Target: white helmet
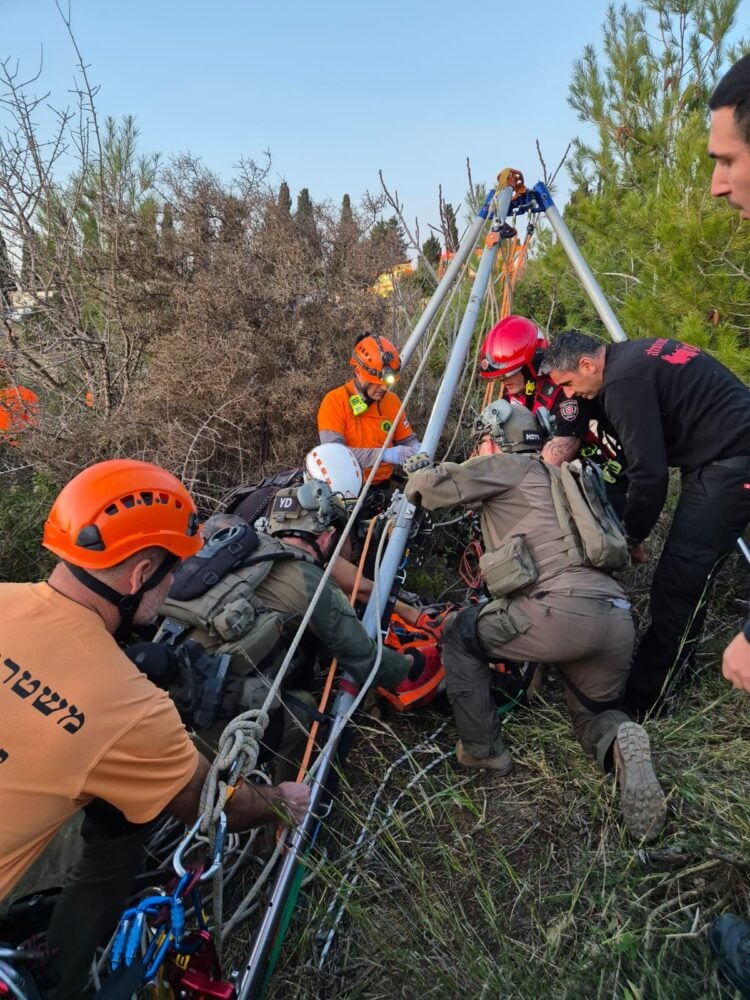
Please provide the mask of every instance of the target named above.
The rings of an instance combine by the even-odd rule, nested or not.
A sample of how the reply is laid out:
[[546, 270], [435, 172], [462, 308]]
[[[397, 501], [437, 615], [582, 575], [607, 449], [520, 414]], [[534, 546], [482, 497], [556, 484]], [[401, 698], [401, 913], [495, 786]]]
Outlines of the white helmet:
[[318, 444], [307, 455], [305, 461], [306, 474], [310, 478], [326, 483], [333, 493], [341, 495], [345, 501], [355, 501], [359, 496], [363, 481], [362, 470], [352, 451], [345, 445], [337, 443]]

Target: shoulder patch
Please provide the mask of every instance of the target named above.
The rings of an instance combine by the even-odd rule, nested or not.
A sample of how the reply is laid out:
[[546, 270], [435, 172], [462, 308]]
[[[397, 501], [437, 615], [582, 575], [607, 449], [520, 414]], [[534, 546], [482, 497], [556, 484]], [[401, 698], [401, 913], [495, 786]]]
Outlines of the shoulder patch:
[[579, 402], [575, 399], [567, 399], [561, 403], [558, 409], [558, 412], [561, 418], [570, 422], [574, 421], [579, 416]]

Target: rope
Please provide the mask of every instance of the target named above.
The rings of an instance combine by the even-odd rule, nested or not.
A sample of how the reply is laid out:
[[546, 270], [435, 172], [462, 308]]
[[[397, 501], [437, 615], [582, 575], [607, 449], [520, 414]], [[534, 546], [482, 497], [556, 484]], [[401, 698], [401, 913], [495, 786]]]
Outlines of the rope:
[[[350, 598], [350, 605], [354, 606], [356, 601], [364, 572], [364, 567], [375, 526], [375, 518], [371, 518], [363, 544], [354, 584]], [[303, 780], [307, 770], [315, 743], [320, 725], [316, 719], [311, 726], [306, 747], [300, 765], [299, 771], [296, 780], [299, 782]], [[329, 668], [324, 688], [318, 706], [319, 712], [324, 712], [327, 707], [338, 663], [334, 657]]]
[[239, 715], [229, 723], [219, 740], [219, 752], [211, 765], [201, 797], [201, 810], [203, 814], [202, 831], [212, 837], [214, 824], [225, 805], [228, 786], [223, 776], [230, 765], [234, 767], [233, 778], [244, 774], [247, 767], [254, 768], [257, 762], [259, 743], [268, 724], [270, 708], [279, 691], [316, 606], [329, 580], [336, 560], [340, 554], [364, 503], [366, 496], [407, 405], [424, 370], [458, 286], [455, 285], [425, 351], [410, 382], [394, 420], [356, 503], [324, 570], [318, 585], [291, 641], [281, 665], [270, 686], [262, 706]]

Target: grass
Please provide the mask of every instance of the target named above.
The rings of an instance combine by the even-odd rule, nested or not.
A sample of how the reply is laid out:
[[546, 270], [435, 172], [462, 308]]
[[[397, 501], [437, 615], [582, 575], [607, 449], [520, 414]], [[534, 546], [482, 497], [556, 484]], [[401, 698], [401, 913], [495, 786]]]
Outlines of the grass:
[[[428, 710], [412, 717], [362, 718], [338, 796], [337, 807], [312, 864], [317, 870], [298, 906], [268, 996], [274, 1000], [297, 998], [488, 1000], [492, 998], [622, 998], [626, 1000], [691, 1000], [733, 995], [719, 980], [704, 940], [705, 926], [720, 911], [750, 914], [750, 728], [747, 696], [729, 687], [718, 675], [721, 650], [736, 629], [744, 570], [734, 562], [720, 576], [699, 653], [700, 680], [684, 692], [671, 718], [648, 722], [656, 768], [669, 800], [669, 818], [661, 839], [647, 847], [631, 842], [620, 823], [615, 782], [600, 774], [573, 738], [559, 679], [552, 675], [541, 699], [505, 722], [505, 735], [517, 766], [510, 778], [460, 772], [447, 754], [456, 738], [450, 715]], [[418, 748], [391, 774], [370, 827], [374, 835], [370, 850], [354, 850], [360, 826], [387, 768], [410, 747]], [[340, 902], [345, 912], [327, 960], [318, 968], [321, 936]], [[637, 569], [628, 581], [637, 613], [646, 608], [650, 570]], [[244, 958], [246, 940], [236, 939], [232, 947]]]
[[[713, 679], [685, 697], [683, 707], [671, 719], [649, 724], [658, 771], [670, 800], [670, 817], [662, 839], [647, 849], [630, 842], [619, 821], [613, 781], [600, 775], [573, 740], [559, 689], [553, 686], [544, 704], [514, 715], [505, 726], [517, 767], [511, 779], [462, 774], [447, 760], [404, 792], [413, 773], [451, 745], [453, 724], [393, 776], [382, 806], [403, 793], [392, 819], [381, 828], [372, 850], [353, 866], [359, 880], [347, 899], [341, 889], [361, 817], [386, 767], [409, 744], [435, 728], [435, 717], [363, 724], [340, 797], [336, 822], [322, 840], [328, 854], [300, 906], [270, 992], [271, 997], [403, 998], [578, 997], [687, 998], [723, 995], [701, 934], [708, 920], [722, 910], [750, 913], [750, 873], [746, 851], [750, 829], [750, 725], [743, 696]], [[326, 907], [335, 898], [344, 899], [346, 914], [324, 969], [311, 964], [317, 930], [326, 924]]]

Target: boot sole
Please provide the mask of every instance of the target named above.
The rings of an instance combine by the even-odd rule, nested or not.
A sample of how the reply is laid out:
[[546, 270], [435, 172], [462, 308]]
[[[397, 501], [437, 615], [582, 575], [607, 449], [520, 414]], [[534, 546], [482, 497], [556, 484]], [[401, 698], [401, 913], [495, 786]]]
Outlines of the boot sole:
[[652, 766], [649, 738], [643, 727], [634, 722], [620, 724], [615, 741], [616, 749], [615, 756], [621, 792], [621, 809], [624, 821], [630, 833], [636, 840], [648, 842], [654, 839], [665, 824], [667, 814], [666, 799]]

